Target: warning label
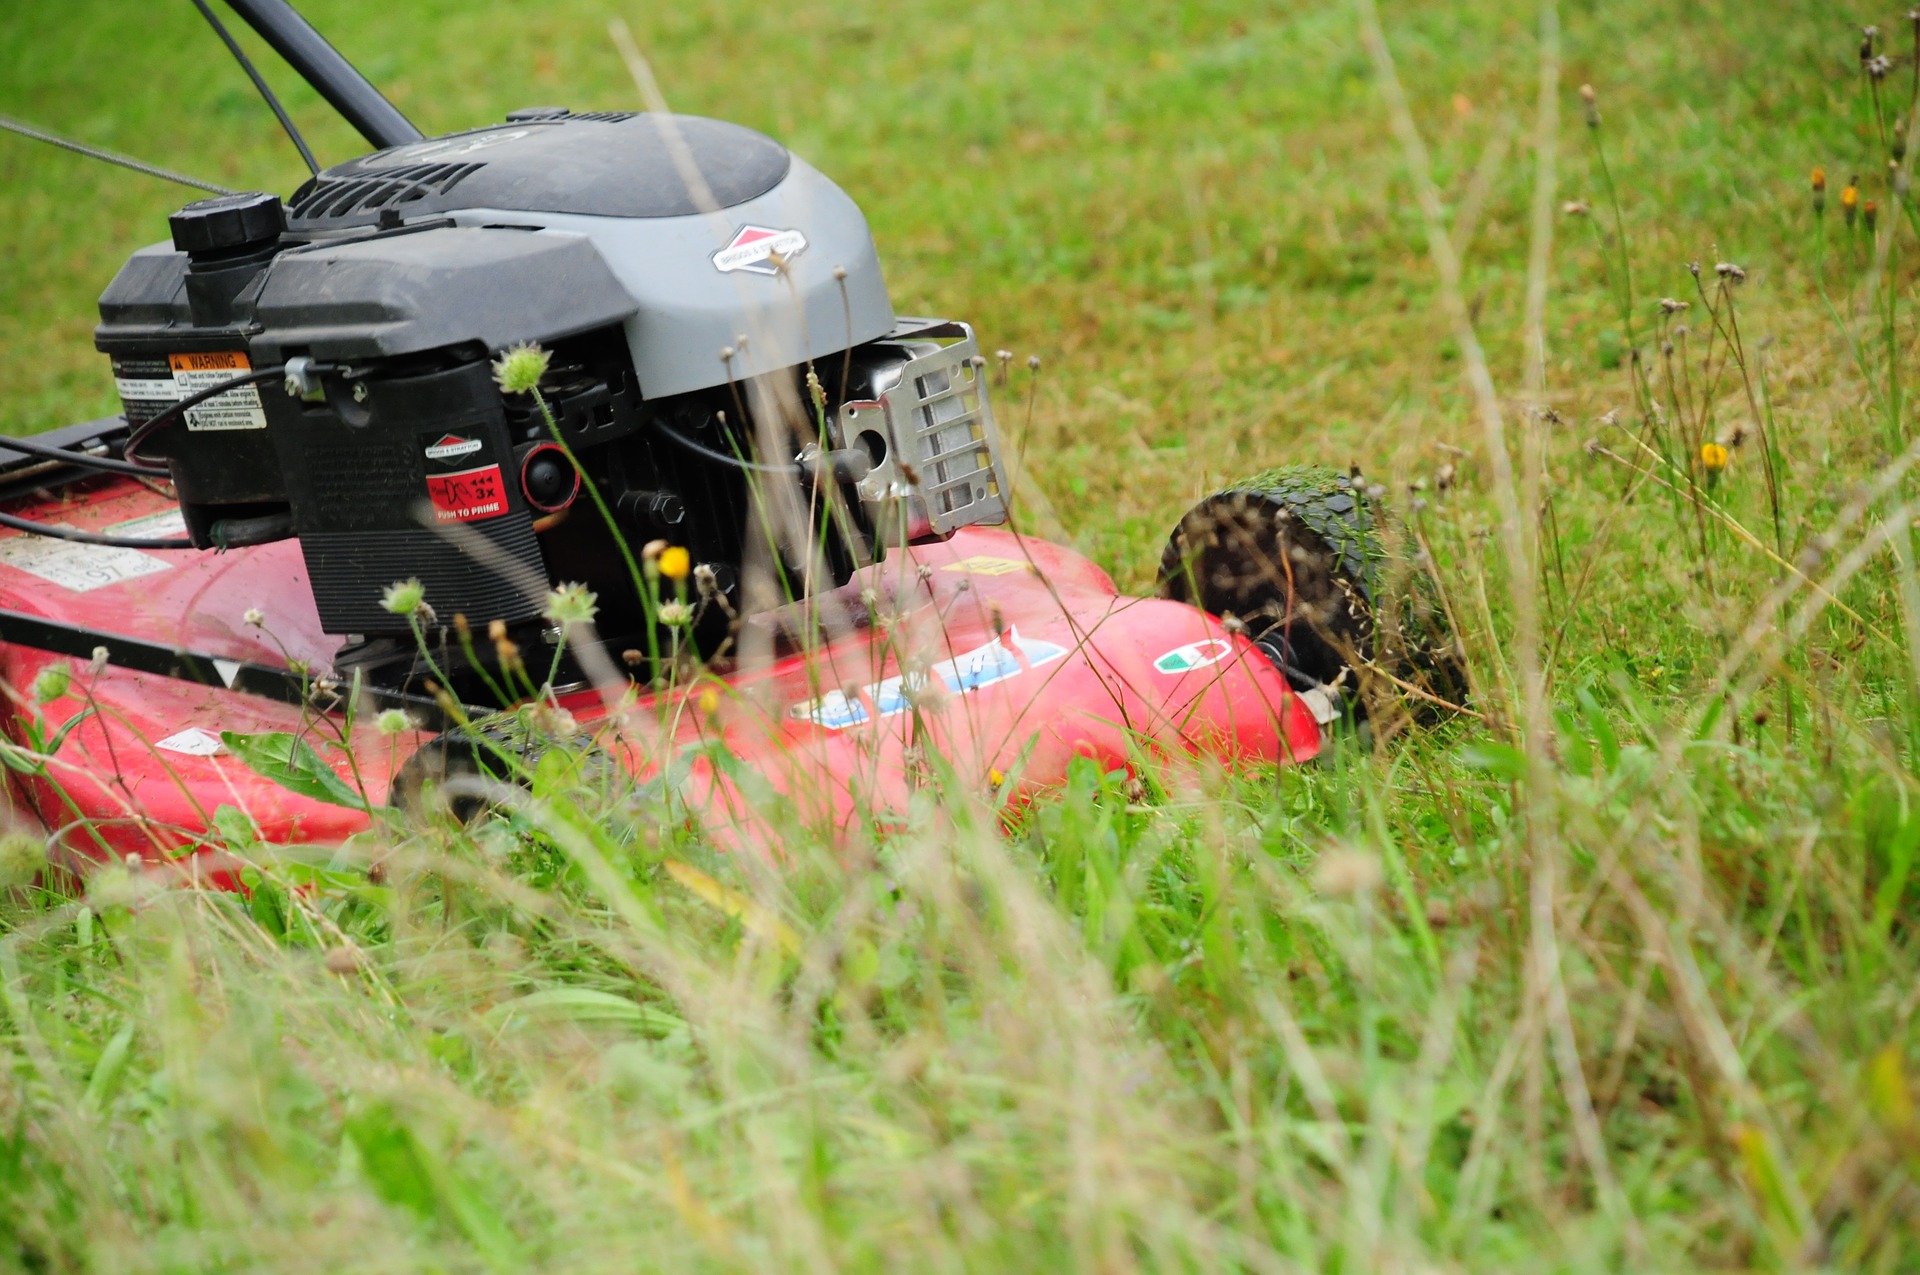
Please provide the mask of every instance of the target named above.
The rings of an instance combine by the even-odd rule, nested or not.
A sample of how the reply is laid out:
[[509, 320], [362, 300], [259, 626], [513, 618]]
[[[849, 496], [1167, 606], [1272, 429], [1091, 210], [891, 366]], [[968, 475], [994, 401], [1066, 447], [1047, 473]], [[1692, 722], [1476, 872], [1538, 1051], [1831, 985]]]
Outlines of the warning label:
[[509, 512], [501, 467], [496, 464], [449, 474], [430, 474], [426, 479], [428, 494], [438, 522], [447, 523], [483, 520], [505, 515]]
[[[267, 421], [256, 385], [247, 385], [213, 398], [187, 411], [187, 426], [190, 431], [210, 431], [264, 429]], [[208, 352], [169, 355], [168, 359], [177, 391], [176, 398], [183, 398], [211, 388], [252, 371], [248, 357], [242, 352]]]

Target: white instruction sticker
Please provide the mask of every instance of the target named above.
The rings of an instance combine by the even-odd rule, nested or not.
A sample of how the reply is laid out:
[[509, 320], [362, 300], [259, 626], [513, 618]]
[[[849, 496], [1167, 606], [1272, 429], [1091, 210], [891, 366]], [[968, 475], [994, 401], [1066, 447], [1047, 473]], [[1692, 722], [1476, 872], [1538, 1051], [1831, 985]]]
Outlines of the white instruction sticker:
[[197, 756], [212, 756], [225, 752], [224, 745], [218, 736], [197, 727], [191, 727], [156, 742], [155, 748], [186, 755]]
[[157, 539], [183, 537], [186, 533], [184, 513], [176, 506], [165, 510], [110, 525], [106, 530], [120, 536]]
[[175, 401], [181, 396], [176, 382], [172, 379], [115, 377], [116, 388], [123, 400], [151, 402]]
[[29, 573], [71, 592], [85, 592], [167, 570], [168, 562], [139, 550], [73, 543], [25, 533], [0, 540], [0, 563]]
[[[267, 428], [263, 406], [256, 386], [250, 384], [213, 398], [186, 412], [189, 431], [246, 430]], [[185, 398], [241, 376], [252, 370], [247, 355], [236, 351], [168, 355], [178, 398]]]

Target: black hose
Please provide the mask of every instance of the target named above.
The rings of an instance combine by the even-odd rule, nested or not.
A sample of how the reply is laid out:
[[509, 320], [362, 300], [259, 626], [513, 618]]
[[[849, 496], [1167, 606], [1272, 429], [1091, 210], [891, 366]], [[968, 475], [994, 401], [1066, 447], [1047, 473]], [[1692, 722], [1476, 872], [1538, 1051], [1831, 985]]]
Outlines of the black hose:
[[210, 538], [215, 548], [221, 550], [266, 544], [289, 538], [295, 534], [294, 520], [290, 512], [255, 517], [218, 519], [210, 527]]
[[[122, 453], [128, 462], [138, 463], [137, 448], [156, 432], [180, 419], [186, 411], [226, 392], [279, 377], [285, 373], [284, 364], [258, 369], [209, 387], [174, 403], [136, 428], [122, 448]], [[317, 365], [315, 371], [328, 370]]]
[[50, 538], [81, 544], [106, 547], [142, 549], [181, 550], [195, 548], [193, 542], [188, 538], [152, 539], [106, 535], [42, 523], [0, 512], [0, 526]]
[[167, 478], [168, 470], [144, 466], [104, 456], [96, 456], [22, 438], [0, 436], [0, 450], [12, 450], [27, 455], [65, 462], [76, 466], [135, 476]]

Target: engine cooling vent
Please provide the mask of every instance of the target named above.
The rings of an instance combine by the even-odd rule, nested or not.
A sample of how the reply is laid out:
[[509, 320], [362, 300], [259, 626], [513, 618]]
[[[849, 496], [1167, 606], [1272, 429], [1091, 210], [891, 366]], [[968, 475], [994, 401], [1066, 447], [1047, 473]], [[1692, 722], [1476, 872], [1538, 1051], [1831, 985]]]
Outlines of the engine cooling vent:
[[967, 324], [939, 325], [965, 335], [944, 345], [926, 340], [903, 343], [915, 356], [899, 366], [897, 381], [873, 400], [849, 400], [838, 409], [836, 444], [862, 447], [877, 463], [856, 488], [864, 501], [896, 506], [901, 517], [898, 526], [911, 541], [927, 535], [945, 536], [965, 526], [1005, 523], [1009, 493], [977, 342]]
[[622, 122], [635, 118], [638, 113], [631, 111], [601, 111], [571, 114], [567, 118], [568, 122], [587, 121], [614, 123]]
[[344, 178], [319, 177], [311, 179], [295, 192], [288, 209], [290, 223], [333, 222], [376, 215], [382, 210], [448, 192], [460, 182], [484, 166], [481, 162], [407, 165]]

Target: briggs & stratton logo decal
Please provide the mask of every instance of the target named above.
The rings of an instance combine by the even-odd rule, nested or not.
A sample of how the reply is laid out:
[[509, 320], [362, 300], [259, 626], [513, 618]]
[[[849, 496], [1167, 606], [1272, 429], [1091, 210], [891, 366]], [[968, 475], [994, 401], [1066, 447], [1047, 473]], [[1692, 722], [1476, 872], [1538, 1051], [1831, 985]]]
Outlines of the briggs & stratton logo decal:
[[716, 269], [722, 272], [744, 271], [766, 275], [776, 275], [779, 271], [771, 259], [776, 254], [784, 260], [796, 256], [807, 247], [807, 238], [797, 229], [774, 229], [746, 224], [737, 231], [728, 245], [714, 253], [711, 259]]
[[480, 450], [484, 445], [482, 440], [463, 437], [449, 433], [444, 435], [424, 450], [425, 457], [434, 460], [448, 460], [467, 455]]

